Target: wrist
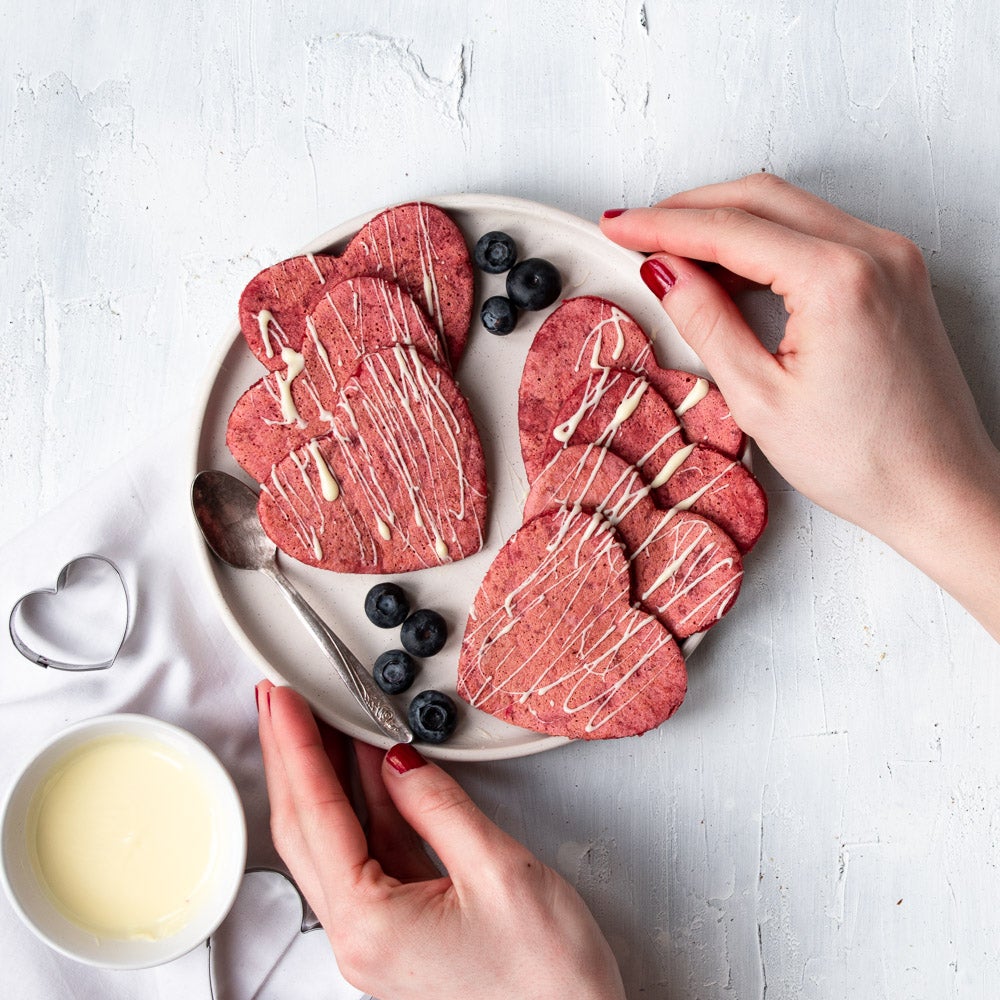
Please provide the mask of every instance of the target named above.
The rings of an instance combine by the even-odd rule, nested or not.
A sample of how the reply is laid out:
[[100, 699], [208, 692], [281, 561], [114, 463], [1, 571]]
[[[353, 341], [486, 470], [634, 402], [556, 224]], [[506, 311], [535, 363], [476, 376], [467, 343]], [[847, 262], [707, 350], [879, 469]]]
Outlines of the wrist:
[[922, 474], [920, 494], [914, 503], [907, 505], [906, 513], [883, 532], [875, 532], [909, 561], [960, 602], [1000, 642], [1000, 466], [1000, 452], [990, 444], [958, 468], [953, 465], [940, 469], [937, 474]]

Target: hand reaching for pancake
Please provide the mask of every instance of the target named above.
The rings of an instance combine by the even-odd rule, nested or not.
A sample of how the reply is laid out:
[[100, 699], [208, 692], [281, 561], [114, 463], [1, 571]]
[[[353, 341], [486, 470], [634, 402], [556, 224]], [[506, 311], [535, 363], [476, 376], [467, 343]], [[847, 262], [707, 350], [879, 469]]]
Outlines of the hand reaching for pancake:
[[[817, 197], [767, 174], [679, 193], [654, 207], [607, 213], [601, 223], [605, 235], [623, 246], [655, 254], [642, 265], [641, 273], [686, 341], [698, 354], [721, 389], [735, 419], [788, 482], [821, 505], [881, 537], [955, 597], [1000, 639], [1000, 457], [987, 434], [940, 319], [920, 250], [907, 239], [849, 216]], [[695, 261], [714, 263], [783, 297], [788, 316], [784, 337], [773, 355], [764, 348], [720, 283]]]
[[[259, 730], [271, 809], [271, 827], [275, 845], [326, 930], [342, 973], [352, 984], [384, 1000], [438, 1000], [443, 994], [473, 1000], [529, 999], [617, 1000], [625, 995], [613, 954], [581, 898], [565, 881], [487, 819], [447, 773], [422, 759], [412, 747], [398, 746], [387, 753], [356, 742], [359, 782], [369, 820], [364, 829], [350, 800], [348, 741], [327, 727], [321, 731], [304, 700], [291, 689], [263, 682], [258, 686]], [[422, 839], [432, 847], [449, 872], [443, 877], [423, 849]]]

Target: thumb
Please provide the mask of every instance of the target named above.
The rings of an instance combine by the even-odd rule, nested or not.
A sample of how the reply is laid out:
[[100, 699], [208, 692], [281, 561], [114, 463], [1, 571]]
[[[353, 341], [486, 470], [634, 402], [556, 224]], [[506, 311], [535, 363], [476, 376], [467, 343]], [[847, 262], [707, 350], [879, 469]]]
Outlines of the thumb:
[[730, 404], [738, 408], [741, 400], [760, 396], [775, 372], [777, 363], [745, 321], [732, 299], [718, 281], [692, 260], [674, 255], [659, 253], [645, 260], [640, 268], [640, 276], [656, 297], [682, 337], [700, 358]]
[[523, 852], [524, 848], [485, 816], [456, 781], [440, 768], [425, 760], [410, 744], [397, 744], [386, 753], [382, 766], [383, 780], [397, 810], [423, 840], [430, 845], [455, 881], [481, 874], [484, 866], [509, 851]]

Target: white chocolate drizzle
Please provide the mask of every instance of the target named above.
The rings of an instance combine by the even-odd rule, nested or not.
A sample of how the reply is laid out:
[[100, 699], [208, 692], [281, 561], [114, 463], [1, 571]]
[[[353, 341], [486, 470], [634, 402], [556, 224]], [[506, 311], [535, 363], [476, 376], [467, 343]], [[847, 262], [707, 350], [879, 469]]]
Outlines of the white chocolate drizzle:
[[292, 384], [295, 378], [304, 370], [304, 358], [302, 354], [287, 347], [282, 350], [282, 359], [286, 365], [285, 373], [277, 372], [275, 374], [280, 394], [280, 403], [282, 415], [286, 422], [299, 421], [304, 427], [305, 421], [300, 417], [292, 395]]
[[328, 502], [335, 502], [340, 497], [340, 487], [319, 447], [318, 441], [314, 439], [308, 443], [307, 447], [312, 458], [316, 465], [321, 487], [322, 496]]
[[575, 433], [579, 425], [589, 412], [596, 407], [605, 394], [618, 379], [618, 374], [614, 379], [610, 378], [612, 369], [607, 368], [600, 368], [596, 383], [593, 375], [589, 377], [578, 409], [564, 422], [553, 429], [553, 437], [564, 444], [569, 442]]
[[[530, 706], [541, 698], [565, 715], [585, 714], [584, 730], [592, 734], [608, 723], [658, 680], [657, 672], [646, 667], [674, 639], [655, 619], [628, 605], [627, 569], [610, 523], [590, 515], [569, 511], [561, 514], [559, 528], [540, 556], [499, 605], [483, 615], [480, 607], [470, 617], [462, 650], [477, 667], [478, 689], [469, 692], [471, 704], [489, 711], [495, 706], [512, 703]], [[529, 647], [518, 644], [518, 631], [528, 626]], [[585, 591], [588, 614], [582, 614], [574, 603]]]
[[327, 283], [323, 274], [319, 267], [314, 254], [308, 252], [306, 255], [310, 263], [314, 269], [321, 285]]
[[[328, 514], [340, 530], [338, 547], [346, 536], [355, 539], [357, 564], [378, 565], [383, 544], [391, 541], [394, 550], [411, 552], [420, 565], [434, 565], [470, 554], [482, 547], [485, 496], [468, 481], [463, 460], [467, 431], [442, 391], [443, 372], [429, 370], [416, 347], [398, 345], [363, 356], [358, 376], [346, 383], [338, 403], [332, 433], [293, 454], [292, 465], [311, 471], [308, 477], [290, 476], [286, 461], [275, 468], [267, 492], [303, 548], [314, 549], [312, 532], [317, 524], [322, 539]], [[332, 502], [323, 489], [323, 466], [339, 469], [338, 508], [327, 506]], [[331, 556], [330, 568], [337, 568], [336, 559], [352, 559], [339, 553]], [[332, 449], [336, 461], [332, 464], [323, 458]]]
[[649, 483], [651, 489], [657, 489], [665, 485], [694, 451], [696, 445], [690, 444], [673, 453], [660, 471]]
[[423, 289], [429, 315], [435, 322], [439, 334], [444, 341], [444, 323], [440, 300], [438, 284], [434, 266], [435, 250], [430, 236], [429, 217], [429, 207], [423, 203], [416, 203], [417, 214], [420, 225], [420, 257]]
[[[583, 421], [596, 412], [604, 397], [623, 379], [629, 379], [621, 400], [611, 418], [600, 431], [590, 435], [598, 446], [611, 447], [618, 431], [637, 411], [644, 395], [650, 384], [642, 374], [600, 367], [591, 372], [584, 387], [578, 408], [568, 419], [554, 428], [552, 432], [553, 437], [565, 446], [570, 443]], [[644, 455], [635, 460], [635, 464], [642, 468], [681, 431], [681, 425], [675, 421], [667, 431], [659, 436]]]
[[[584, 369], [584, 360], [587, 354], [588, 345], [592, 344], [590, 358], [590, 368], [595, 369], [603, 367], [600, 361], [600, 357], [604, 342], [605, 329], [610, 326], [615, 330], [615, 343], [611, 351], [612, 360], [618, 361], [624, 351], [625, 341], [624, 322], [629, 322], [628, 316], [615, 305], [610, 305], [610, 315], [603, 319], [584, 336], [576, 362], [574, 373]], [[645, 360], [649, 353], [648, 345], [639, 353], [639, 359]], [[631, 366], [633, 371], [640, 371], [636, 360]]]
[[258, 322], [260, 335], [264, 345], [266, 357], [270, 358], [274, 357], [274, 351], [270, 335], [270, 328], [272, 324], [284, 339], [284, 333], [280, 326], [274, 318], [273, 314], [268, 309], [262, 309], [258, 314]]
[[710, 386], [708, 380], [699, 377], [683, 401], [674, 410], [676, 416], [679, 418], [686, 413], [705, 398], [708, 394]]

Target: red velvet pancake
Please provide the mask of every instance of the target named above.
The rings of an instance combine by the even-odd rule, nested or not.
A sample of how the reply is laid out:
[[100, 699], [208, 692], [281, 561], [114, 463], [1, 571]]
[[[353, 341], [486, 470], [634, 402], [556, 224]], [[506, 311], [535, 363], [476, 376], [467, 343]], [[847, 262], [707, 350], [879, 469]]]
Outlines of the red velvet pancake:
[[660, 507], [690, 509], [715, 522], [729, 534], [743, 553], [749, 551], [762, 533], [767, 521], [767, 495], [742, 463], [702, 445], [686, 444], [671, 408], [644, 376], [612, 367], [590, 372], [570, 393], [555, 418], [556, 422], [546, 441], [545, 460], [550, 461], [566, 446], [593, 444], [609, 448], [627, 462], [637, 467], [651, 487], [653, 496]]
[[424, 357], [415, 347], [398, 346], [364, 355], [354, 376], [346, 382], [337, 405], [331, 433], [290, 454], [272, 470], [260, 493], [259, 515], [266, 532], [284, 552], [308, 564], [339, 572], [391, 574], [453, 562], [481, 549], [486, 527], [487, 484], [482, 448], [468, 406], [447, 370]]
[[545, 512], [522, 526], [506, 543], [489, 568], [476, 595], [464, 635], [459, 662], [458, 693], [471, 704], [507, 722], [541, 732], [581, 739], [611, 738], [641, 734], [669, 718], [682, 702], [687, 687], [684, 660], [675, 640], [656, 618], [631, 606], [628, 561], [611, 523], [581, 512]]
[[298, 353], [285, 347], [284, 356], [293, 367], [270, 373], [249, 388], [237, 402], [227, 425], [227, 445], [239, 464], [259, 482], [266, 481], [273, 466], [312, 439], [329, 433], [341, 386], [356, 371], [361, 355], [399, 343], [415, 345], [434, 362], [445, 364], [442, 343], [414, 299], [395, 284], [376, 278], [362, 277], [328, 285], [305, 322], [307, 334]]
[[566, 396], [566, 385], [576, 385], [592, 368], [613, 367], [643, 373], [680, 418], [687, 442], [705, 444], [731, 457], [738, 457], [744, 445], [744, 436], [731, 417], [723, 396], [713, 384], [692, 374], [658, 367], [649, 338], [628, 314], [608, 300], [591, 296], [568, 299], [540, 326], [529, 351], [520, 383], [518, 415], [522, 454], [529, 481], [534, 479], [545, 465], [546, 440]]
[[679, 640], [711, 627], [731, 608], [739, 592], [743, 573], [741, 556], [735, 544], [723, 530], [701, 516], [680, 510], [664, 511], [657, 507], [640, 472], [608, 450], [594, 446], [575, 446], [560, 452], [532, 485], [525, 507], [526, 520], [548, 510], [561, 508], [593, 511], [612, 523], [620, 535], [632, 568], [635, 598], [659, 618]]

